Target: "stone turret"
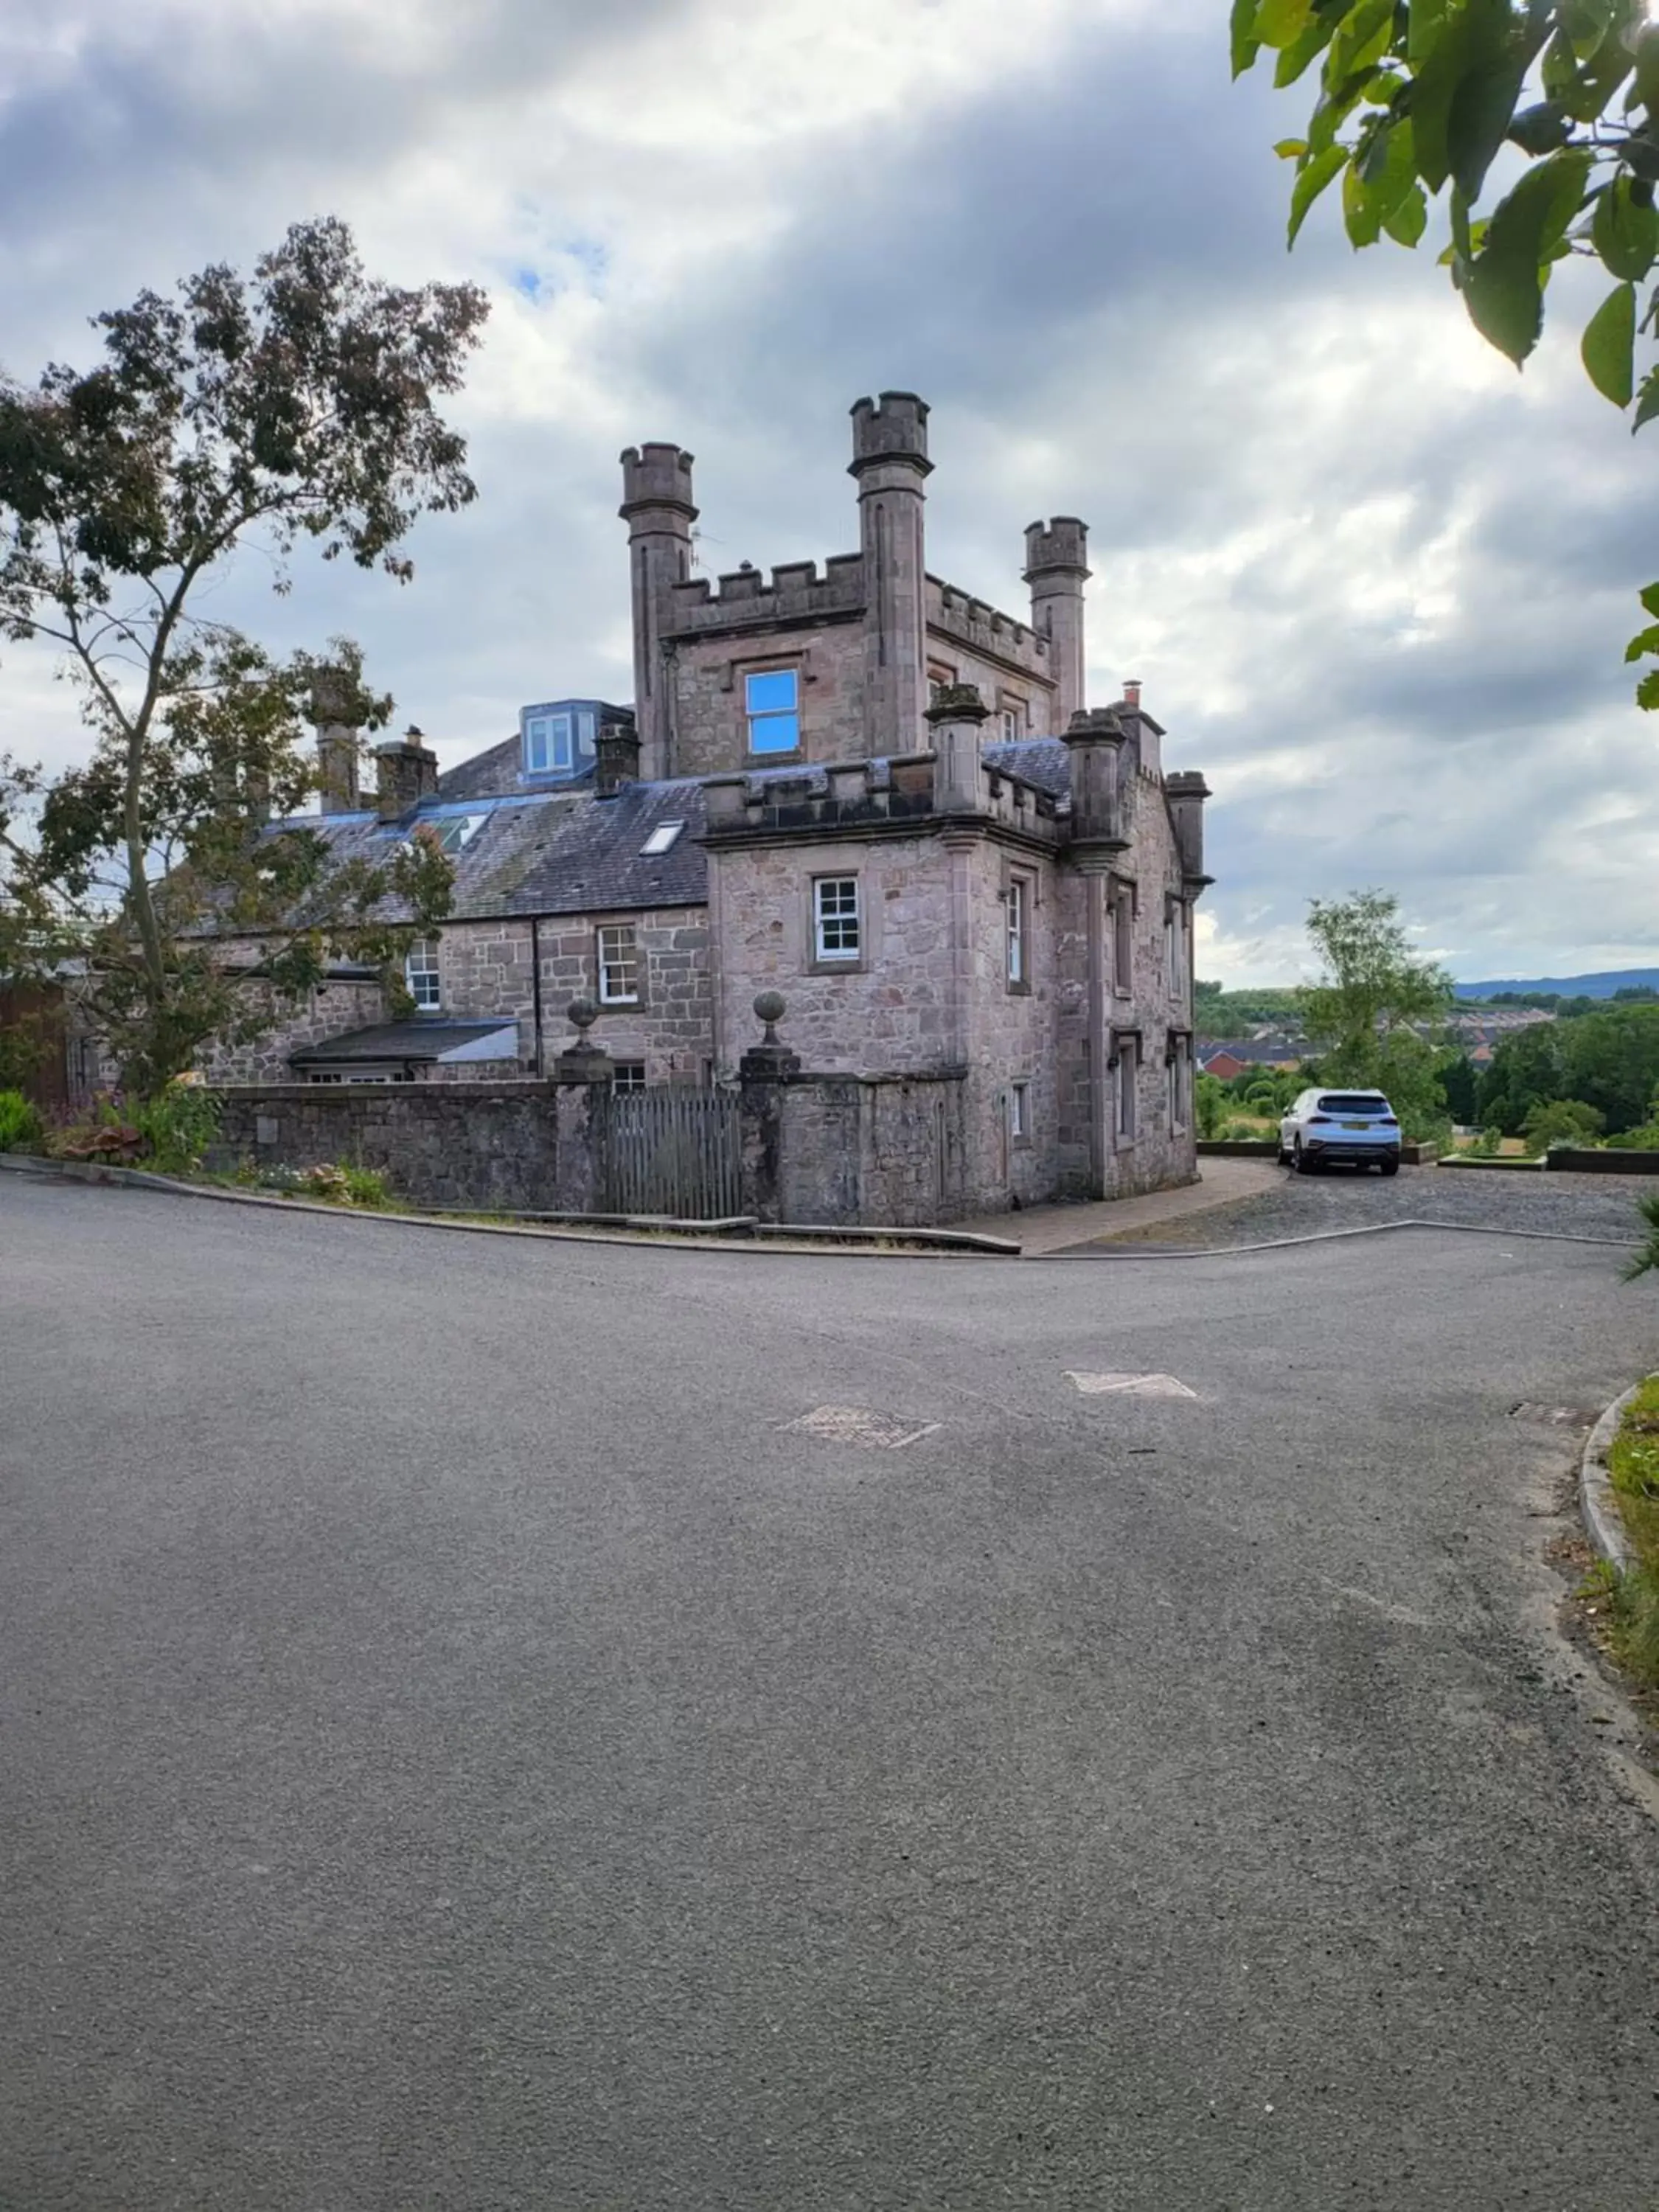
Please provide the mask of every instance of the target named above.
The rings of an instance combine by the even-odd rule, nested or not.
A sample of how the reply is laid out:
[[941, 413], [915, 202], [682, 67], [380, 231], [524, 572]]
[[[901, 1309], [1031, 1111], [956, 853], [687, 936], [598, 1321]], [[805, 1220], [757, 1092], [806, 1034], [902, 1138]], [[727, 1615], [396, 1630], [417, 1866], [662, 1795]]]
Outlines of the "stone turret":
[[943, 687], [925, 713], [935, 758], [933, 799], [939, 812], [957, 812], [978, 809], [981, 799], [981, 750], [982, 726], [989, 713], [976, 685], [957, 684]]
[[1184, 878], [1190, 888], [1201, 889], [1213, 880], [1204, 872], [1203, 806], [1211, 793], [1200, 771], [1170, 773], [1163, 781]]
[[671, 443], [650, 442], [622, 453], [624, 497], [618, 514], [629, 523], [635, 690], [635, 718], [641, 742], [641, 773], [648, 780], [668, 774], [672, 703], [664, 670], [662, 641], [673, 586], [689, 578], [691, 556], [691, 527], [699, 513], [692, 496], [692, 454]]
[[1085, 708], [1085, 644], [1083, 587], [1091, 573], [1087, 564], [1087, 526], [1075, 517], [1061, 516], [1027, 526], [1024, 580], [1030, 587], [1033, 630], [1048, 641], [1051, 669], [1057, 686], [1054, 704], [1056, 726], [1067, 730], [1073, 716]]
[[1121, 791], [1120, 755], [1127, 735], [1116, 714], [1109, 708], [1075, 714], [1064, 737], [1071, 761], [1072, 849], [1079, 858], [1121, 850], [1127, 840]]
[[865, 702], [866, 751], [872, 756], [914, 751], [922, 741], [922, 719], [927, 702], [924, 509], [924, 482], [932, 467], [927, 451], [927, 405], [913, 393], [886, 392], [876, 401], [863, 398], [853, 407], [854, 457], [848, 469], [858, 482], [865, 594]]

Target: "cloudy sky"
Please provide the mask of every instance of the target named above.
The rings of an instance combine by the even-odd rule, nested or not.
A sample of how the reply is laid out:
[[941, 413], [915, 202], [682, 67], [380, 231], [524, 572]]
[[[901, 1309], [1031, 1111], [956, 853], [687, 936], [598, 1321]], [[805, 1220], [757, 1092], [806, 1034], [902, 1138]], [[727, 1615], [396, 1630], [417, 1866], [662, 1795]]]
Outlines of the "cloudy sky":
[[[1555, 330], [1522, 379], [1473, 336], [1429, 250], [1348, 252], [1332, 199], [1285, 255], [1283, 172], [1269, 148], [1300, 124], [1307, 100], [1227, 79], [1224, 0], [64, 0], [0, 13], [0, 368], [29, 381], [48, 359], [91, 360], [87, 315], [215, 259], [246, 264], [297, 217], [336, 211], [353, 223], [370, 269], [398, 282], [471, 277], [495, 299], [484, 348], [456, 414], [469, 434], [479, 501], [416, 532], [412, 586], [299, 562], [293, 596], [277, 600], [257, 558], [221, 586], [216, 605], [280, 648], [348, 631], [447, 763], [507, 732], [524, 700], [631, 694], [618, 448], [654, 436], [694, 450], [707, 568], [828, 555], [857, 544], [846, 409], [862, 392], [909, 387], [933, 403], [929, 567], [1018, 612], [1023, 526], [1038, 514], [1079, 513], [1091, 523], [1090, 696], [1102, 703], [1133, 676], [1170, 733], [1165, 761], [1208, 773], [1213, 871], [1200, 972], [1261, 983], [1305, 973], [1305, 901], [1374, 883], [1397, 891], [1425, 945], [1465, 977], [1659, 963], [1659, 719], [1636, 711], [1620, 653], [1659, 561], [1652, 526], [1659, 431], [1642, 447], [1582, 377], [1574, 331], [1575, 270], [1553, 289]], [[46, 660], [9, 647], [0, 667], [0, 747], [61, 763], [82, 749], [71, 699]]]

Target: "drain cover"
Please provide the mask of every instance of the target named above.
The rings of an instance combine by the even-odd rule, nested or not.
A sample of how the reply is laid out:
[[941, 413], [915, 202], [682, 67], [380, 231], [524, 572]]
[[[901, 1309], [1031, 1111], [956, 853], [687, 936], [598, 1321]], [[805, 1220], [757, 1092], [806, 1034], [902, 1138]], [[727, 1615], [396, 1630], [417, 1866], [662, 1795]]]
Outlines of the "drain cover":
[[1510, 1407], [1510, 1418], [1551, 1426], [1589, 1428], [1597, 1417], [1594, 1411], [1574, 1407], [1555, 1406], [1540, 1402], [1522, 1401]]
[[1198, 1394], [1176, 1378], [1165, 1373], [1091, 1373], [1066, 1370], [1068, 1378], [1083, 1395], [1118, 1395], [1195, 1399]]
[[828, 1441], [868, 1449], [898, 1449], [936, 1431], [941, 1425], [937, 1422], [917, 1423], [914, 1419], [869, 1408], [821, 1406], [782, 1425], [787, 1430], [800, 1431]]

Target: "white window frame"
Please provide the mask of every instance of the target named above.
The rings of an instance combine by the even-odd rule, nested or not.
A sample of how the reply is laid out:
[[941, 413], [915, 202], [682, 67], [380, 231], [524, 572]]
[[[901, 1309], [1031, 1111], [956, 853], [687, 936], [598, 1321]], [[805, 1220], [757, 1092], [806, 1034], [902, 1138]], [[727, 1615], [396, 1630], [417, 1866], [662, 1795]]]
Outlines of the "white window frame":
[[435, 1012], [442, 1010], [442, 988], [438, 939], [431, 937], [416, 939], [410, 947], [404, 961], [404, 984], [418, 1012]]
[[[830, 966], [853, 966], [864, 957], [863, 922], [859, 877], [854, 874], [817, 877], [812, 882], [812, 927], [815, 963]], [[851, 944], [844, 940], [850, 924]], [[845, 895], [850, 888], [850, 903], [846, 902]]]
[[641, 1060], [616, 1062], [613, 1081], [614, 1089], [618, 1092], [633, 1094], [643, 1091], [647, 1087], [647, 1063]]
[[1109, 903], [1112, 935], [1112, 987], [1115, 996], [1128, 997], [1133, 993], [1133, 951], [1135, 902], [1133, 886], [1126, 879], [1113, 878]]
[[1030, 983], [1030, 919], [1032, 902], [1030, 880], [1018, 874], [1011, 874], [1005, 883], [1005, 962], [1006, 986], [1012, 991], [1029, 990]]
[[1169, 1103], [1171, 1133], [1176, 1134], [1185, 1134], [1190, 1123], [1189, 1099], [1190, 1096], [1191, 1041], [1184, 1036], [1177, 1035], [1170, 1039], [1169, 1055], [1170, 1094]]
[[[801, 670], [793, 664], [746, 669], [742, 673], [747, 749], [750, 756], [759, 758], [780, 758], [801, 751]], [[787, 708], [752, 708], [750, 702], [750, 686], [756, 682], [786, 677], [792, 686], [792, 703]], [[792, 742], [784, 745], [759, 744], [757, 738], [768, 732], [768, 726], [793, 721], [794, 733]]]
[[[641, 997], [639, 987], [640, 959], [636, 926], [629, 922], [597, 926], [595, 935], [597, 996], [601, 1006], [638, 1006]], [[625, 988], [614, 988], [618, 981], [624, 981]]]
[[1138, 1101], [1139, 1037], [1121, 1032], [1115, 1038], [1115, 1057], [1116, 1061], [1114, 1110], [1115, 1142], [1117, 1148], [1127, 1148], [1135, 1143], [1138, 1133]]
[[1030, 1143], [1031, 1138], [1030, 1085], [1026, 1079], [1011, 1084], [1009, 1094], [1008, 1118], [1010, 1139], [1017, 1145]]
[[[526, 719], [523, 753], [526, 775], [569, 774], [575, 763], [577, 737], [577, 714], [572, 709], [541, 713]], [[538, 762], [535, 757], [539, 732], [543, 758]]]

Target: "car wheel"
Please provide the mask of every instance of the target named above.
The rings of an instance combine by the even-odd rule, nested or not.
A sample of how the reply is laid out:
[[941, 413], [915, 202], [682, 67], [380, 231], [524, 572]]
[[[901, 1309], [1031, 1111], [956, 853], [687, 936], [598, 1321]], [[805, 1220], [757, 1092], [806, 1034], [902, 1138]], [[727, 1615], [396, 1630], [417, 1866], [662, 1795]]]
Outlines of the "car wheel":
[[1381, 1172], [1382, 1176], [1391, 1177], [1398, 1175], [1400, 1164], [1398, 1161], [1388, 1161], [1381, 1164]]
[[1313, 1164], [1304, 1151], [1300, 1137], [1294, 1140], [1291, 1163], [1295, 1172], [1300, 1175], [1308, 1175], [1313, 1172]]

